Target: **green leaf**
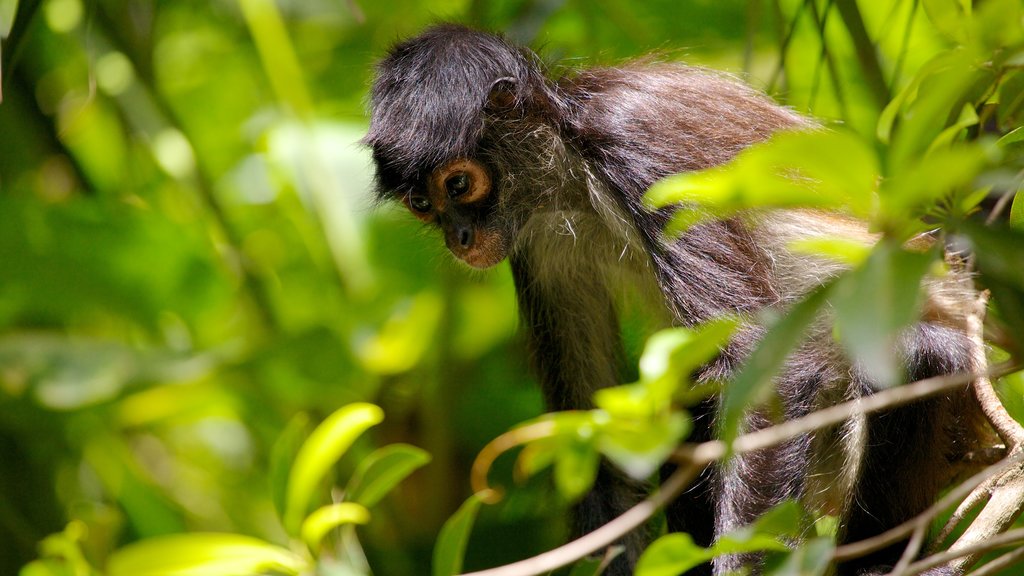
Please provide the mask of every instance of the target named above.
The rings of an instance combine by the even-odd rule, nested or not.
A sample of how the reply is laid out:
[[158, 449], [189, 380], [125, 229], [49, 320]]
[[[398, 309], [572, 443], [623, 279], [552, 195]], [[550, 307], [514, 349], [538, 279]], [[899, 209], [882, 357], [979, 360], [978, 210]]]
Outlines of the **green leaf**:
[[0, 40], [7, 38], [13, 26], [17, 12], [19, 0], [0, 0]]
[[949, 148], [941, 148], [903, 167], [890, 178], [882, 182], [880, 193], [881, 207], [879, 218], [888, 224], [888, 228], [902, 229], [910, 221], [916, 221], [922, 210], [929, 208], [939, 199], [951, 194], [954, 190], [970, 185], [986, 163], [986, 154], [981, 146], [972, 143]]
[[424, 291], [398, 308], [392, 316], [383, 324], [378, 333], [363, 341], [357, 351], [364, 368], [371, 372], [385, 375], [396, 374], [408, 371], [419, 363], [432, 344], [432, 336], [439, 326], [445, 304], [438, 294]]
[[929, 19], [938, 31], [957, 42], [962, 44], [967, 42], [971, 12], [969, 1], [965, 3], [958, 0], [923, 0], [923, 6]]
[[1004, 148], [1012, 144], [1016, 144], [1024, 141], [1024, 125], [1013, 130], [1002, 137], [996, 142], [997, 145]]
[[886, 388], [902, 381], [902, 363], [897, 345], [898, 334], [917, 319], [921, 301], [921, 279], [938, 256], [935, 251], [920, 253], [907, 251], [889, 241], [879, 244], [865, 263], [847, 275], [835, 286], [833, 302], [836, 315], [836, 329], [845, 348], [875, 385]]
[[762, 400], [765, 393], [772, 388], [775, 375], [785, 362], [788, 355], [800, 341], [807, 327], [817, 318], [819, 309], [824, 305], [834, 285], [834, 281], [820, 287], [794, 306], [779, 320], [771, 326], [756, 349], [744, 365], [735, 379], [727, 384], [723, 391], [720, 438], [729, 446], [739, 433], [744, 415], [751, 404]]
[[285, 512], [285, 528], [293, 535], [297, 535], [301, 524], [309, 506], [314, 491], [323, 479], [328, 470], [337, 462], [358, 436], [370, 427], [377, 424], [383, 420], [383, 411], [377, 406], [366, 403], [353, 403], [338, 409], [314, 430], [297, 454], [288, 482]]
[[999, 88], [998, 97], [997, 122], [1000, 127], [1017, 126], [1024, 122], [1024, 85], [1024, 71], [1017, 70], [1008, 72]]
[[269, 480], [272, 500], [278, 514], [281, 518], [285, 516], [288, 482], [294, 460], [304, 441], [308, 437], [311, 427], [308, 415], [300, 413], [291, 419], [272, 447], [270, 458]]
[[1019, 230], [1024, 230], [1024, 184], [1017, 191], [1011, 205], [1009, 216], [1009, 225], [1013, 228]]
[[559, 451], [554, 462], [554, 477], [555, 485], [561, 495], [570, 502], [575, 502], [588, 492], [593, 485], [596, 478], [600, 462], [599, 454], [593, 443], [585, 440], [578, 440], [564, 443]]
[[835, 545], [830, 538], [814, 538], [804, 543], [790, 554], [786, 556], [782, 564], [767, 572], [768, 576], [822, 576], [827, 573], [830, 566]]
[[174, 574], [186, 574], [190, 576], [242, 576], [273, 571], [285, 574], [297, 574], [311, 568], [304, 559], [288, 550], [251, 537], [232, 534], [210, 533], [191, 533], [154, 538], [129, 545], [113, 553], [107, 565], [107, 576], [168, 576]]
[[675, 412], [634, 422], [614, 418], [603, 428], [598, 445], [603, 454], [630, 477], [640, 480], [648, 478], [661, 466], [689, 433], [691, 429], [691, 421], [685, 413]]
[[441, 530], [436, 543], [433, 556], [433, 576], [453, 576], [461, 572], [465, 553], [471, 532], [482, 501], [477, 495], [473, 495], [465, 501], [455, 513], [444, 525]]
[[695, 544], [689, 533], [672, 533], [657, 539], [643, 553], [638, 561], [635, 572], [635, 576], [676, 576], [713, 559], [714, 554], [708, 550]]
[[301, 537], [312, 550], [317, 550], [323, 537], [332, 529], [345, 524], [366, 524], [370, 518], [369, 511], [362, 505], [349, 502], [341, 502], [322, 507], [310, 514], [304, 521], [301, 528]]
[[432, 459], [427, 452], [415, 446], [404, 444], [393, 444], [377, 450], [361, 461], [346, 488], [346, 498], [369, 508], [374, 506], [391, 490], [414, 471], [427, 464]]
[[661, 331], [649, 337], [639, 362], [640, 384], [650, 391], [658, 408], [667, 407], [678, 389], [690, 381], [691, 374], [699, 367], [705, 364], [721, 351], [739, 324], [739, 319], [734, 317], [725, 317], [692, 329], [686, 328], [675, 328]]
[[560, 443], [565, 440], [557, 438], [543, 438], [529, 443], [522, 449], [517, 457], [515, 468], [515, 472], [518, 478], [529, 478], [541, 470], [551, 465], [554, 461], [558, 453]]
[[975, 109], [971, 103], [966, 103], [961, 110], [959, 117], [953, 124], [942, 131], [932, 142], [928, 149], [928, 153], [940, 148], [951, 144], [957, 136], [967, 128], [978, 124], [979, 118]]
[[704, 171], [675, 175], [656, 183], [645, 196], [645, 203], [653, 207], [682, 204], [687, 208], [676, 211], [665, 232], [670, 235], [681, 232], [706, 218], [705, 213], [721, 218], [751, 208], [792, 207], [844, 208], [859, 216], [868, 216], [879, 171], [878, 160], [873, 148], [857, 135], [846, 131], [822, 130], [779, 133], [766, 142], [752, 146], [739, 154], [729, 164]]
[[805, 238], [788, 243], [787, 248], [793, 252], [821, 256], [852, 266], [860, 265], [871, 253], [871, 246], [859, 241], [847, 238], [822, 236]]

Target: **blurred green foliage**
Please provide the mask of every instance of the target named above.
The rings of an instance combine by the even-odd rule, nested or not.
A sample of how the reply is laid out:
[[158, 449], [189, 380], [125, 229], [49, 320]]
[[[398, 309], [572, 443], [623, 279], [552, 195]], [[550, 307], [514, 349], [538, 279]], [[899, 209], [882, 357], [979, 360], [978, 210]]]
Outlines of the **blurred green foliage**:
[[[468, 275], [413, 218], [370, 201], [372, 172], [367, 152], [357, 142], [366, 129], [364, 101], [374, 62], [391, 43], [443, 18], [501, 30], [564, 66], [606, 63], [648, 53], [734, 71], [798, 109], [846, 126], [828, 139], [752, 152], [749, 167], [699, 177], [703, 201], [720, 212], [779, 203], [842, 205], [863, 215], [896, 243], [940, 222], [953, 231], [980, 203], [1021, 188], [1024, 107], [1019, 2], [990, 0], [976, 15], [961, 1], [756, 0], [627, 2], [622, 0], [411, 1], [307, 0], [0, 0], [0, 264], [0, 574], [12, 574], [37, 557], [24, 574], [129, 573], [146, 542], [179, 542], [162, 552], [245, 549], [251, 568], [301, 569], [310, 549], [291, 550], [300, 535], [312, 546], [329, 532], [319, 568], [329, 574], [359, 573], [366, 561], [379, 574], [426, 574], [440, 527], [468, 494], [469, 463], [486, 442], [543, 410], [515, 335], [514, 293], [507, 269]], [[666, 389], [658, 380], [705, 356], [699, 349], [685, 359], [640, 369], [636, 385], [607, 392], [601, 404], [614, 420], [583, 446], [568, 440], [533, 453], [532, 472], [554, 463], [559, 496], [540, 476], [514, 489], [501, 505], [459, 515], [433, 559], [442, 571], [469, 568], [493, 565], [551, 548], [563, 539], [565, 502], [585, 489], [598, 447], [644, 474], [655, 468], [687, 424], [668, 408], [679, 379]], [[964, 236], [986, 251], [978, 263], [1008, 334], [1024, 333], [1021, 233], [973, 225]], [[316, 441], [310, 422], [337, 423], [338, 408], [371, 401], [387, 415], [378, 426]], [[793, 162], [831, 188], [809, 194], [791, 181], [765, 186], [763, 167]], [[878, 253], [857, 271], [869, 280], [901, 284], [909, 274], [885, 276], [901, 266], [897, 255], [875, 269]], [[638, 323], [626, 323], [631, 357], [638, 359], [647, 334]], [[332, 502], [330, 486], [347, 484], [351, 507], [311, 509]], [[207, 540], [144, 540], [183, 532], [224, 534]], [[768, 376], [737, 389], [741, 412]], [[877, 308], [851, 297], [849, 307], [866, 306], [887, 318], [898, 298]], [[1020, 226], [1023, 201], [1003, 210]], [[1008, 398], [1024, 392], [1024, 379], [1007, 383]], [[501, 460], [493, 476], [510, 478], [512, 463]], [[1000, 345], [1019, 355], [1019, 337], [1005, 337]], [[683, 189], [678, 181], [662, 191], [670, 201]], [[869, 326], [849, 349], [878, 335]], [[356, 533], [346, 521], [367, 522]]]

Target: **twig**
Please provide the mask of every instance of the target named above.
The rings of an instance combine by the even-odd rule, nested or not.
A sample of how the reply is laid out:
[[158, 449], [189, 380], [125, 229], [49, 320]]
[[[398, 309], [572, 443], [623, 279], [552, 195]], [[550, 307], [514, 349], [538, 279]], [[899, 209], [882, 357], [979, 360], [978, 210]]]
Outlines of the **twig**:
[[[958, 553], [949, 565], [960, 573], [978, 561], [981, 551], [973, 553], [964, 552], [993, 541], [997, 536], [1012, 524], [1024, 506], [1024, 467], [1018, 464], [977, 488], [955, 512], [943, 531], [944, 535], [951, 532], [953, 526], [961, 521], [973, 507], [987, 498], [987, 503], [961, 536], [950, 547], [950, 552]], [[972, 383], [972, 390], [982, 411], [1006, 446], [1008, 453], [1016, 457], [1024, 450], [1024, 429], [1006, 411], [995, 392], [989, 377], [981, 376]], [[988, 292], [983, 292], [978, 295], [967, 317], [967, 332], [971, 339], [972, 364], [977, 368], [983, 369], [987, 364], [983, 334], [983, 319], [988, 299]]]
[[[899, 573], [898, 576], [914, 576], [934, 567], [949, 563], [952, 561], [971, 556], [979, 556], [983, 553], [1002, 547], [1014, 545], [1024, 542], [1024, 527], [999, 534], [981, 542], [977, 542], [959, 549], [954, 549], [928, 557], [912, 564], [904, 571]], [[896, 576], [895, 571], [890, 576]]]
[[555, 425], [553, 421], [543, 420], [538, 422], [515, 428], [499, 436], [488, 443], [478, 454], [471, 468], [471, 485], [475, 493], [481, 496], [482, 501], [489, 504], [494, 504], [501, 500], [503, 494], [500, 489], [489, 487], [487, 478], [494, 461], [502, 454], [515, 447], [533, 441], [552, 436], [555, 431]]
[[562, 546], [536, 556], [515, 563], [481, 571], [466, 574], [462, 576], [531, 576], [548, 572], [568, 564], [593, 553], [613, 543], [648, 520], [660, 508], [672, 500], [687, 487], [705, 466], [696, 463], [678, 468], [660, 488], [657, 492], [601, 527]]
[[1024, 453], [1018, 453], [986, 468], [963, 482], [926, 510], [913, 518], [883, 533], [864, 540], [840, 546], [834, 551], [834, 560], [843, 561], [860, 557], [894, 543], [902, 539], [920, 525], [928, 526], [933, 519], [940, 513], [965, 497], [978, 487], [1009, 467], [1024, 461]]
[[997, 573], [1014, 564], [1024, 559], [1024, 548], [1020, 548], [1012, 552], [1006, 554], [997, 558], [975, 570], [971, 574], [971, 576], [990, 576]]
[[[931, 378], [877, 392], [871, 395], [845, 402], [754, 432], [737, 437], [732, 446], [734, 453], [741, 454], [769, 447], [821, 428], [840, 423], [856, 414], [866, 414], [889, 409], [961, 387], [976, 379], [980, 375], [971, 373], [956, 373]], [[715, 440], [692, 446], [683, 447], [675, 453], [677, 461], [713, 461], [724, 457], [728, 451], [723, 442]], [[1002, 364], [986, 372], [987, 376], [998, 377], [1015, 371], [1019, 368], [1009, 364]]]

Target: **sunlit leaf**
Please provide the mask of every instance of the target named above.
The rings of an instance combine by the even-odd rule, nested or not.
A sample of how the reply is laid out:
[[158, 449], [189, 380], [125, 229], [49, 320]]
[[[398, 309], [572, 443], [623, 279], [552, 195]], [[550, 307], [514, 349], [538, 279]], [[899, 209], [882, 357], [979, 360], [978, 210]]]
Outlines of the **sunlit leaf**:
[[1024, 184], [1022, 187], [1018, 189], [1012, 202], [1009, 214], [1009, 223], [1011, 227], [1020, 230], [1024, 230]]
[[477, 495], [473, 495], [462, 504], [443, 526], [436, 542], [433, 557], [433, 576], [453, 576], [461, 572], [465, 553], [472, 528], [482, 501]]
[[432, 337], [439, 324], [445, 303], [436, 294], [425, 292], [418, 295], [395, 312], [380, 329], [378, 333], [365, 339], [358, 348], [359, 357], [366, 369], [372, 372], [382, 374], [395, 374], [407, 371], [418, 364], [432, 343]]
[[274, 0], [240, 0], [239, 4], [260, 55], [265, 72], [269, 77], [279, 99], [301, 116], [309, 116], [313, 109], [312, 101], [307, 91], [303, 73], [283, 20]]
[[847, 275], [835, 286], [833, 300], [836, 316], [836, 329], [844, 346], [856, 361], [858, 366], [876, 386], [887, 387], [899, 383], [903, 376], [901, 355], [897, 345], [899, 332], [917, 320], [921, 302], [921, 280], [937, 256], [935, 252], [909, 252], [887, 241], [879, 244], [865, 263]]
[[362, 505], [350, 502], [343, 502], [329, 505], [319, 508], [311, 514], [303, 521], [300, 532], [303, 540], [312, 550], [317, 550], [323, 537], [331, 530], [345, 524], [366, 524], [370, 518], [369, 511]]
[[367, 429], [383, 420], [383, 412], [378, 406], [365, 403], [354, 403], [343, 407], [336, 411], [317, 427], [302, 446], [297, 454], [289, 477], [286, 501], [285, 526], [291, 534], [297, 534], [315, 491], [329, 469], [339, 460], [355, 439]]
[[957, 120], [950, 126], [942, 131], [932, 142], [928, 149], [929, 153], [941, 147], [950, 145], [957, 136], [967, 128], [978, 124], [979, 118], [973, 105], [969, 103], [964, 105]]
[[13, 25], [17, 12], [19, 0], [0, 0], [0, 40], [7, 38]]
[[676, 576], [710, 560], [715, 555], [708, 550], [696, 544], [688, 533], [673, 533], [661, 537], [648, 546], [638, 561], [635, 572], [635, 576]]
[[923, 4], [925, 11], [933, 25], [942, 33], [960, 43], [964, 43], [968, 40], [969, 20], [971, 13], [971, 6], [969, 1], [965, 2], [958, 0], [924, 0]]
[[689, 433], [691, 429], [691, 421], [685, 413], [676, 412], [656, 418], [650, 418], [637, 422], [614, 419], [604, 428], [599, 440], [599, 448], [613, 463], [633, 478], [640, 480], [647, 478], [659, 468]]
[[600, 456], [592, 442], [576, 441], [563, 444], [554, 461], [554, 477], [555, 485], [561, 495], [567, 500], [573, 502], [577, 500], [587, 493], [593, 485], [596, 478], [600, 462]]
[[640, 384], [648, 389], [659, 403], [668, 403], [680, 386], [689, 381], [691, 374], [699, 367], [705, 364], [721, 351], [739, 324], [739, 319], [734, 317], [724, 317], [695, 328], [673, 328], [656, 333], [649, 338], [639, 361]]
[[1024, 141], [1024, 125], [1013, 130], [1002, 137], [996, 142], [997, 145], [1005, 148], [1013, 144], [1017, 144]]
[[398, 484], [416, 470], [428, 463], [431, 458], [427, 452], [417, 447], [405, 444], [393, 444], [377, 450], [365, 458], [361, 460], [346, 489], [346, 498], [369, 508], [374, 506]]
[[952, 148], [942, 148], [904, 167], [891, 178], [883, 182], [880, 196], [882, 203], [881, 217], [897, 226], [902, 223], [916, 218], [921, 210], [960, 187], [970, 184], [986, 163], [985, 151], [978, 145], [963, 145]]
[[645, 202], [654, 208], [680, 203], [685, 207], [677, 211], [666, 228], [668, 234], [680, 233], [701, 219], [699, 215], [706, 211], [717, 217], [724, 217], [745, 209], [794, 206], [844, 209], [865, 217], [871, 209], [873, 193], [879, 172], [877, 156], [871, 146], [850, 131], [813, 131], [780, 133], [763, 143], [752, 146], [737, 155], [733, 161], [723, 166], [699, 172], [679, 174], [656, 183], [645, 196]]
[[154, 538], [124, 547], [112, 554], [107, 565], [107, 576], [167, 576], [175, 574], [186, 574], [190, 576], [241, 576], [275, 571], [284, 574], [297, 574], [310, 568], [305, 560], [288, 550], [251, 537], [233, 534], [207, 533], [192, 533]]
[[871, 252], [871, 246], [859, 241], [841, 237], [810, 237], [791, 242], [787, 245], [788, 249], [794, 252], [822, 256], [852, 266], [858, 265], [864, 261]]
[[1014, 126], [1024, 122], [1024, 85], [1024, 71], [1018, 70], [1007, 73], [999, 88], [998, 97], [997, 121], [1001, 127]]
[[814, 538], [802, 544], [794, 551], [785, 557], [782, 564], [766, 572], [770, 576], [821, 576], [827, 573], [830, 566], [835, 545], [830, 538]]

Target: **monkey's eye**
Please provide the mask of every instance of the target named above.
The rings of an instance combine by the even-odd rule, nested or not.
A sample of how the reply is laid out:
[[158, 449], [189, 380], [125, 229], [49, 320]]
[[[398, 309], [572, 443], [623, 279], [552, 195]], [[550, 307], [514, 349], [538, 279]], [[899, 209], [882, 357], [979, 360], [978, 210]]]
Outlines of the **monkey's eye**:
[[468, 175], [464, 172], [460, 172], [448, 178], [445, 182], [445, 186], [446, 190], [451, 197], [457, 197], [469, 191], [470, 185], [470, 180]]
[[425, 214], [431, 210], [431, 202], [426, 198], [422, 196], [413, 196], [409, 198], [408, 205], [416, 212]]

